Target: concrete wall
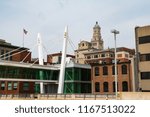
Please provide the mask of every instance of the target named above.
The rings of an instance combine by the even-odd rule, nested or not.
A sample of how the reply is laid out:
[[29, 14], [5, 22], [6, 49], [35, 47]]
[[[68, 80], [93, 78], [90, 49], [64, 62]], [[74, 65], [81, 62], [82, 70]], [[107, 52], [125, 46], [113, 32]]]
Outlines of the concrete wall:
[[121, 92], [123, 93], [119, 93], [119, 98], [117, 99], [124, 100], [150, 100], [150, 93], [148, 92]]

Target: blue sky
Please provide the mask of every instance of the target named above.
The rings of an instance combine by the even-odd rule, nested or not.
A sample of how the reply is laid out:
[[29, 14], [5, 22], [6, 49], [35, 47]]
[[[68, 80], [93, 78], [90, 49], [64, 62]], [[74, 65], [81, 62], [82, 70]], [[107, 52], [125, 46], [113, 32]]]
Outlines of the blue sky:
[[[32, 48], [32, 46], [36, 44], [37, 33], [40, 32], [43, 40], [44, 45], [46, 49], [44, 54], [58, 52], [62, 50], [63, 34], [65, 25], [68, 25], [69, 29], [69, 36], [72, 41], [77, 49], [77, 44], [82, 40], [90, 41], [92, 37], [92, 29], [96, 21], [98, 21], [101, 28], [101, 34], [104, 41], [104, 48], [114, 47], [114, 43], [113, 36], [110, 32], [111, 29], [116, 29], [120, 31], [120, 33], [117, 37], [117, 46], [122, 46], [131, 48], [135, 48], [134, 39], [134, 30], [135, 26], [139, 26], [150, 25], [150, 0], [0, 0], [0, 38], [5, 40], [15, 45], [22, 46], [22, 37], [22, 31], [24, 27], [29, 33], [25, 36], [25, 40], [24, 45], [29, 48], [33, 51], [33, 56], [36, 57], [37, 55], [37, 48]], [[73, 48], [68, 44], [68, 52], [73, 54]]]

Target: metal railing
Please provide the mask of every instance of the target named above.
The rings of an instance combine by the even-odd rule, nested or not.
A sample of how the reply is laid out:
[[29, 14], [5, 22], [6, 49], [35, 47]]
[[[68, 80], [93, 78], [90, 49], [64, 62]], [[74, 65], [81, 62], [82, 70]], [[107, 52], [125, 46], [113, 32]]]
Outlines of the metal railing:
[[115, 95], [111, 95], [103, 94], [105, 95], [95, 94], [0, 94], [0, 99], [13, 99], [11, 100], [16, 99], [20, 100], [23, 99], [27, 99], [36, 100], [34, 99], [41, 100], [54, 100], [52, 99], [57, 100], [99, 100], [103, 99], [102, 100], [106, 99], [107, 100], [112, 99], [110, 100], [115, 99]]

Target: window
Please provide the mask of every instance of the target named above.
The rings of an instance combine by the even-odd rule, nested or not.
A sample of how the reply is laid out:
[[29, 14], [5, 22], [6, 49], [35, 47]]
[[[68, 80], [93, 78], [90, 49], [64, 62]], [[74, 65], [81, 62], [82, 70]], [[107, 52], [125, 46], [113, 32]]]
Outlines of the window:
[[8, 82], [8, 90], [12, 90], [12, 82]]
[[101, 83], [97, 82], [95, 84], [95, 92], [100, 92], [100, 84]]
[[98, 55], [94, 55], [94, 58], [98, 58]]
[[128, 91], [128, 83], [129, 82], [126, 81], [122, 82], [122, 91]]
[[103, 75], [108, 75], [108, 68], [109, 67], [105, 66], [103, 68]]
[[150, 79], [150, 72], [141, 72], [141, 79]]
[[113, 82], [113, 91], [114, 93], [116, 88], [115, 87], [115, 82]]
[[24, 82], [23, 85], [23, 89], [24, 91], [28, 91], [29, 89], [29, 83], [28, 82]]
[[99, 76], [99, 67], [95, 67], [95, 76]]
[[141, 44], [150, 43], [150, 36], [142, 36], [144, 37], [139, 37], [139, 44]]
[[108, 86], [108, 82], [104, 82], [103, 84], [103, 88], [104, 92], [108, 92], [109, 91], [108, 88], [109, 90]]
[[150, 53], [146, 54], [141, 54], [140, 57], [140, 61], [150, 61]]
[[101, 54], [101, 57], [105, 57], [105, 54]]
[[13, 84], [13, 90], [17, 90], [18, 84], [19, 83], [15, 82]]
[[110, 54], [110, 57], [113, 57], [113, 54]]
[[5, 90], [5, 82], [1, 82], [1, 90]]
[[112, 66], [112, 74], [115, 75], [115, 66]]
[[122, 74], [127, 74], [127, 65], [122, 65]]
[[[113, 92], [117, 91], [116, 90], [116, 86], [114, 85], [116, 85], [114, 80], [113, 85]], [[117, 90], [118, 88], [118, 82], [117, 84]]]
[[91, 59], [91, 56], [87, 56], [87, 59]]
[[[112, 75], [115, 75], [115, 66], [112, 66]], [[118, 66], [117, 68], [117, 75], [118, 73]]]

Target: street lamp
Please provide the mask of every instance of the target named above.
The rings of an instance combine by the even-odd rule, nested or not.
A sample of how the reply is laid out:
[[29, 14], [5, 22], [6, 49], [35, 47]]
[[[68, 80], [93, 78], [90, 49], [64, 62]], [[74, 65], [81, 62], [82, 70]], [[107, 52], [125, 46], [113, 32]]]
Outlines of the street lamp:
[[116, 100], [118, 95], [117, 94], [118, 85], [117, 87], [117, 60], [116, 47], [116, 35], [119, 34], [119, 31], [118, 31], [114, 29], [110, 31], [112, 32], [111, 33], [115, 34], [114, 35], [115, 45], [115, 92], [116, 98]]

